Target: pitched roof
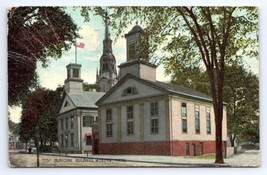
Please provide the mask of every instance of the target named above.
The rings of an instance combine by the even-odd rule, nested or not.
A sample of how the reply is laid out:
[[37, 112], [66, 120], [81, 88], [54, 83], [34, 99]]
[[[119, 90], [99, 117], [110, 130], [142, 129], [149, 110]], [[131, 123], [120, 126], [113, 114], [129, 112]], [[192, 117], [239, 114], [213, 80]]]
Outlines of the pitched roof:
[[157, 86], [166, 90], [171, 93], [176, 93], [174, 94], [182, 95], [194, 98], [205, 100], [212, 101], [212, 99], [211, 97], [199, 92], [193, 90], [188, 88], [181, 87], [171, 84], [158, 81], [154, 82], [150, 81], [149, 82]]
[[144, 83], [148, 85], [158, 89], [164, 92], [177, 95], [193, 98], [206, 101], [212, 102], [212, 98], [211, 97], [196, 91], [187, 88], [181, 87], [171, 84], [158, 81], [155, 82], [139, 78], [130, 74], [128, 74], [125, 76], [114, 86], [103, 96], [96, 102], [97, 105], [101, 104], [103, 101], [105, 99], [119, 86], [123, 83], [126, 79], [131, 78]]
[[67, 94], [70, 98], [76, 107], [81, 107], [92, 108], [96, 108], [98, 107], [94, 104], [106, 93], [100, 92], [95, 92], [87, 91], [83, 91], [83, 93], [81, 94], [73, 94], [67, 93]]

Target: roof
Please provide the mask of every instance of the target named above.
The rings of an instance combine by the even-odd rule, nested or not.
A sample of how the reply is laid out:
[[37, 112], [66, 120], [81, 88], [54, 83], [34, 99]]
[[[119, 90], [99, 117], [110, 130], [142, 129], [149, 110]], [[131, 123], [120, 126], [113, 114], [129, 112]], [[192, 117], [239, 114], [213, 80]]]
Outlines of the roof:
[[144, 32], [141, 26], [137, 24], [130, 30], [132, 31], [130, 31], [126, 34], [124, 35], [126, 36], [131, 35], [137, 33], [143, 33]]
[[[211, 97], [199, 92], [193, 90], [188, 88], [181, 87], [171, 84], [158, 81], [154, 82], [150, 81], [149, 82], [157, 86], [166, 90], [171, 93], [176, 93], [174, 94], [182, 95], [194, 98], [205, 100], [212, 101], [212, 99]], [[147, 81], [146, 79], [145, 81]]]
[[119, 86], [123, 83], [126, 79], [131, 78], [144, 83], [148, 85], [158, 89], [162, 91], [167, 93], [172, 94], [183, 96], [190, 98], [212, 102], [212, 98], [211, 97], [201, 93], [188, 88], [181, 87], [171, 84], [158, 81], [155, 82], [139, 78], [130, 74], [128, 74], [125, 76], [114, 86], [103, 96], [96, 102], [97, 105], [101, 104], [104, 100], [105, 99]]
[[81, 107], [92, 108], [96, 108], [98, 107], [94, 104], [106, 93], [102, 92], [97, 92], [87, 91], [83, 91], [83, 93], [81, 94], [73, 94], [67, 93], [67, 94], [70, 98], [76, 107]]

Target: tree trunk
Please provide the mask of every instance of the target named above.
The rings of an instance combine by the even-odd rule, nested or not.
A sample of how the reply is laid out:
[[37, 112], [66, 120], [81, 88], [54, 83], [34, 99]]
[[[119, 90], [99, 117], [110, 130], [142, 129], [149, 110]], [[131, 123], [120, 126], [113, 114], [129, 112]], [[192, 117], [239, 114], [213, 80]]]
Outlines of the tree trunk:
[[[218, 108], [214, 110], [217, 111], [215, 114], [215, 119], [216, 131], [216, 156], [215, 163], [222, 164], [224, 163], [223, 156], [223, 152], [222, 131], [222, 120], [223, 116], [222, 115], [223, 113], [219, 111], [222, 111], [222, 107], [220, 110], [220, 107], [216, 107]], [[217, 116], [216, 114], [217, 113]]]
[[231, 142], [231, 147], [234, 147], [235, 146], [235, 134], [233, 134], [234, 136], [232, 136], [232, 134], [229, 136], [230, 144]]

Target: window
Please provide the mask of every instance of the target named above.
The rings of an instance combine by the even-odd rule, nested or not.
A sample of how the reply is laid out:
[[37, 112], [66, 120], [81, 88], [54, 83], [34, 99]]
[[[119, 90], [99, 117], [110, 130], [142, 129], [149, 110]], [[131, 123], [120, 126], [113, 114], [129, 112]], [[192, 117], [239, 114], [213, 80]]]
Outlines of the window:
[[133, 106], [127, 106], [127, 117], [128, 121], [129, 119], [133, 119]]
[[71, 133], [71, 145], [73, 148], [74, 144], [74, 133]]
[[66, 134], [65, 137], [65, 146], [68, 147], [68, 134]]
[[182, 119], [182, 132], [187, 133], [187, 120], [186, 119]]
[[150, 107], [151, 111], [150, 109], [151, 113], [151, 117], [152, 116], [158, 115], [158, 103], [156, 102], [152, 102], [150, 103]]
[[86, 145], [92, 145], [92, 137], [90, 136], [86, 136]]
[[190, 147], [189, 143], [186, 143], [186, 156], [190, 156], [190, 148], [189, 145]]
[[158, 133], [158, 118], [152, 118], [151, 121], [151, 133], [154, 133], [152, 134], [157, 133]]
[[68, 129], [68, 118], [64, 119], [66, 120], [66, 125], [65, 126], [66, 128], [64, 129]]
[[182, 103], [182, 117], [186, 117], [187, 115], [187, 108], [186, 103]]
[[200, 117], [199, 106], [197, 105], [195, 105], [195, 132], [196, 134], [200, 134]]
[[134, 131], [133, 133], [134, 129], [134, 125], [133, 121], [127, 121], [127, 134], [130, 135], [134, 134]]
[[112, 137], [112, 123], [107, 123], [106, 128], [107, 126], [106, 131], [107, 138], [108, 137]]
[[138, 94], [137, 89], [134, 87], [127, 87], [127, 88], [123, 90], [122, 96], [124, 96]]
[[70, 105], [67, 100], [64, 105], [64, 107], [70, 106]]
[[131, 60], [135, 60], [135, 43], [131, 43], [130, 45], [129, 43], [129, 49], [128, 47], [129, 51], [129, 58], [127, 59]]
[[134, 134], [134, 123], [133, 106], [127, 106], [127, 134], [130, 135]]
[[70, 117], [71, 123], [71, 129], [75, 128], [74, 127], [74, 117], [72, 117], [74, 116]]
[[154, 134], [158, 133], [159, 132], [159, 128], [158, 115], [158, 102], [151, 102], [150, 105], [151, 122], [151, 133]]
[[73, 77], [75, 78], [79, 78], [79, 69], [73, 69]]
[[83, 127], [92, 127], [92, 116], [83, 116]]
[[112, 137], [112, 109], [107, 109], [106, 112], [106, 136], [108, 137]]
[[106, 112], [106, 121], [108, 122], [112, 121], [112, 110], [111, 109], [107, 109]]
[[108, 63], [103, 63], [103, 72], [108, 72]]
[[211, 123], [210, 112], [210, 108], [208, 107], [206, 107], [206, 125], [207, 129], [206, 127], [207, 131], [207, 134], [211, 134]]
[[64, 130], [63, 119], [61, 119], [61, 130]]
[[182, 103], [181, 105], [181, 109], [182, 123], [182, 131], [183, 133], [187, 133], [187, 107], [186, 103]]

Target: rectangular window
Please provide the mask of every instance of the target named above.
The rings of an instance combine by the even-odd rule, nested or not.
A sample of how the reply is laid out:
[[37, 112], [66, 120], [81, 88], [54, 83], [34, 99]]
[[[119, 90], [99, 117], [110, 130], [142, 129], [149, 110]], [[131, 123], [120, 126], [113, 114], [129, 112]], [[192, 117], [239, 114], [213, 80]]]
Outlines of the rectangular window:
[[210, 112], [210, 108], [208, 107], [206, 107], [206, 123], [207, 129], [206, 127], [207, 131], [207, 134], [211, 134], [211, 123]]
[[65, 137], [65, 147], [68, 147], [68, 134], [66, 134]]
[[195, 105], [195, 132], [196, 134], [200, 134], [200, 117], [199, 106], [197, 105]]
[[127, 117], [128, 121], [129, 119], [133, 119], [133, 106], [127, 106]]
[[[62, 120], [61, 118], [61, 130], [64, 130], [63, 118]], [[62, 143], [63, 143], [63, 142], [62, 141]]]
[[134, 60], [135, 58], [135, 43], [130, 43], [132, 44], [129, 44], [128, 48], [129, 54], [128, 56], [130, 57], [127, 59], [131, 60]]
[[127, 134], [130, 135], [134, 134], [134, 122], [132, 121], [127, 121]]
[[107, 123], [106, 126], [106, 133], [107, 137], [112, 137], [112, 123]]
[[74, 117], [72, 117], [74, 116], [70, 117], [71, 123], [71, 129], [75, 128], [74, 127]]
[[106, 136], [108, 137], [112, 137], [112, 109], [107, 109], [106, 112]]
[[86, 136], [86, 145], [92, 145], [92, 137], [90, 136]]
[[183, 133], [187, 133], [187, 107], [186, 103], [182, 103], [181, 105], [181, 109], [182, 123], [182, 131]]
[[154, 133], [158, 133], [158, 118], [152, 118], [151, 121], [151, 133], [156, 134]]
[[106, 112], [106, 119], [107, 123], [108, 121], [112, 121], [112, 110], [111, 109], [107, 109]]
[[92, 127], [92, 118], [94, 117], [90, 116], [83, 116], [83, 127]]
[[157, 134], [159, 132], [159, 128], [158, 113], [158, 102], [151, 102], [150, 104], [150, 108], [151, 120], [150, 118], [151, 124], [151, 133], [153, 134]]
[[181, 108], [182, 106], [181, 110], [182, 108], [181, 114], [182, 112], [182, 117], [186, 117], [187, 115], [187, 108], [186, 103], [182, 103], [182, 104]]
[[127, 134], [130, 135], [134, 134], [134, 117], [133, 117], [134, 115], [133, 106], [127, 106]]
[[79, 78], [79, 69], [73, 69], [73, 78]]
[[187, 119], [182, 119], [182, 132], [187, 133]]
[[186, 143], [186, 156], [190, 156], [190, 148], [189, 145], [190, 147], [189, 143]]
[[71, 135], [71, 146], [74, 147], [74, 133], [69, 134]]
[[66, 125], [65, 124], [66, 129], [65, 127], [66, 131], [68, 128], [68, 118], [65, 119]]
[[158, 115], [158, 102], [151, 102], [150, 104], [150, 108], [151, 116], [155, 116]]

